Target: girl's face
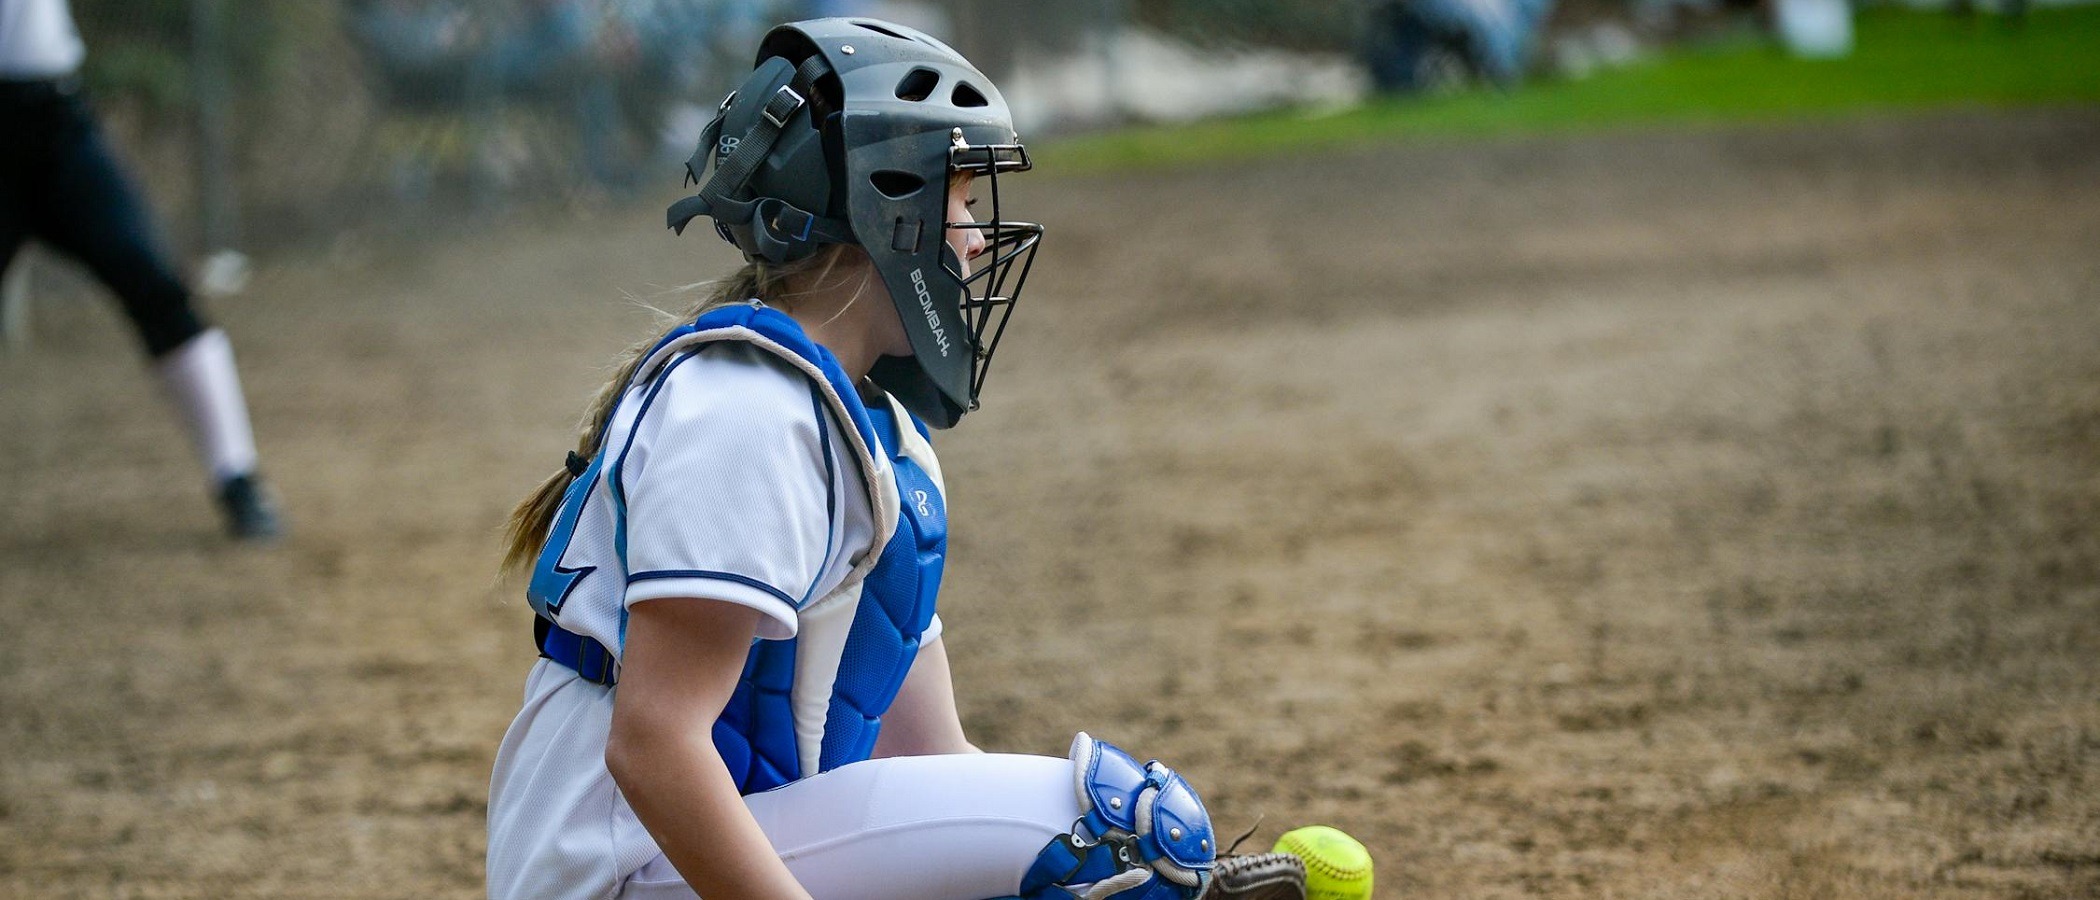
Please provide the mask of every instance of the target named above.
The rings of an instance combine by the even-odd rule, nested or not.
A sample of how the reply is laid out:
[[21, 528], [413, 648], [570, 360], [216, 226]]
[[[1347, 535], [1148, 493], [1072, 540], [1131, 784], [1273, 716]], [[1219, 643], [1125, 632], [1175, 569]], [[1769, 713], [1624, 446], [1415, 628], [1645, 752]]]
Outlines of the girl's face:
[[[960, 273], [965, 277], [972, 273], [971, 261], [983, 252], [987, 245], [984, 233], [979, 229], [950, 227], [945, 230], [945, 238], [960, 260]], [[970, 208], [975, 202], [971, 196], [974, 174], [960, 173], [950, 179], [946, 218], [949, 223], [975, 221]]]

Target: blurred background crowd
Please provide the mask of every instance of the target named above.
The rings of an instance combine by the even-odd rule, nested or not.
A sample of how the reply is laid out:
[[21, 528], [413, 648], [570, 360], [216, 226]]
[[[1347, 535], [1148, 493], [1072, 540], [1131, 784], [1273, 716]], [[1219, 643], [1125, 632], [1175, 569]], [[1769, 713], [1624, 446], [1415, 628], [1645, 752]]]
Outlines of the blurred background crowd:
[[[1779, 38], [1798, 55], [1844, 55], [1853, 45], [1848, 0], [1312, 0], [1296, 4], [1236, 0], [1045, 0], [1023, 4], [940, 0], [273, 0], [79, 0], [74, 9], [91, 44], [84, 76], [122, 143], [154, 158], [155, 199], [175, 205], [172, 224], [194, 252], [330, 232], [350, 221], [406, 221], [552, 196], [568, 200], [624, 192], [670, 179], [759, 34], [771, 22], [817, 15], [871, 15], [915, 25], [964, 46], [1005, 87], [1029, 138], [1135, 122], [1181, 121], [1279, 106], [1340, 107], [1377, 93], [1438, 95], [1478, 84], [1509, 90], [1528, 78], [1573, 79], [1636, 61], [1661, 46]], [[2025, 0], [2004, 0], [1998, 12], [2016, 21]]]

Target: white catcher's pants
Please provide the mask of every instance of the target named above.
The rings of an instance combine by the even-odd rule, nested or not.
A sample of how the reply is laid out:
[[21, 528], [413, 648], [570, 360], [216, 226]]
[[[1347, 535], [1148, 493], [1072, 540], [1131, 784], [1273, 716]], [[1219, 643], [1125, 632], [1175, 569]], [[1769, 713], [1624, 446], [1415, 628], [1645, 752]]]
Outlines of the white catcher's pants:
[[[798, 880], [819, 900], [984, 900], [1012, 893], [1039, 851], [1080, 817], [1071, 762], [1062, 758], [987, 753], [869, 760], [744, 798], [757, 822]], [[489, 888], [491, 898], [630, 898], [641, 900], [696, 897], [636, 821], [605, 770], [602, 757], [611, 714], [611, 692], [542, 659], [528, 681], [526, 703], [499, 750], [490, 797]]]

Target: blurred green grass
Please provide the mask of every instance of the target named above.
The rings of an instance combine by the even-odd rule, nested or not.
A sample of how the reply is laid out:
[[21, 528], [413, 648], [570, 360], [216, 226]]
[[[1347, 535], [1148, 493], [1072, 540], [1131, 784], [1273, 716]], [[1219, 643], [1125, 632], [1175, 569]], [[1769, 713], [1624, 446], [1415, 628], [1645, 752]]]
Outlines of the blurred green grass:
[[1669, 51], [1581, 80], [1542, 80], [1508, 92], [1473, 90], [1443, 96], [1387, 99], [1343, 110], [1290, 110], [1182, 125], [1144, 126], [1048, 142], [1036, 156], [1047, 171], [1078, 172], [1254, 157], [1383, 141], [1599, 130], [1631, 126], [1776, 121], [1917, 109], [2088, 104], [2100, 102], [2100, 6], [2033, 9], [2021, 25], [1990, 16], [1959, 17], [1940, 12], [1885, 9], [1863, 11], [1856, 19], [1857, 50], [1842, 60], [1797, 60], [1765, 40]]

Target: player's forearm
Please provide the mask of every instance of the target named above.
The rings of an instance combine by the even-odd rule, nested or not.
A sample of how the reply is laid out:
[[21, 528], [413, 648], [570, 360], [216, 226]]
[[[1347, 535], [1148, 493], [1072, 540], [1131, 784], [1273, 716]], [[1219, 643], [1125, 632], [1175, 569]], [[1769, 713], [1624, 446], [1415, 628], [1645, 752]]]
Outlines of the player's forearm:
[[713, 900], [741, 900], [745, 898], [808, 898], [807, 892], [796, 882], [750, 814], [704, 728], [691, 732], [661, 731], [644, 727], [616, 733], [605, 754], [608, 768], [636, 814], [668, 858], [696, 893]]
[[617, 689], [604, 762], [635, 813], [691, 888], [712, 900], [809, 896], [795, 881], [752, 818], [712, 740], [712, 728], [728, 700], [756, 629], [759, 614], [746, 606], [695, 598], [645, 600], [631, 606], [621, 680]]

